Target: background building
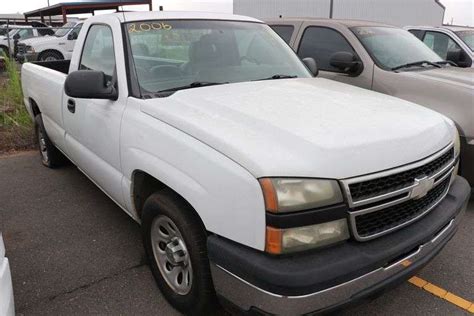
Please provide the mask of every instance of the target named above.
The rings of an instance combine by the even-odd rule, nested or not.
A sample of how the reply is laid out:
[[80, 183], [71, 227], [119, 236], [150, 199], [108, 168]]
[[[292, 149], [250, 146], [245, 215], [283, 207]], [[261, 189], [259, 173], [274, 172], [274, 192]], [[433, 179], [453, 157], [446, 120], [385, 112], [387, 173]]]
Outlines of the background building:
[[290, 0], [233, 0], [233, 13], [251, 16], [261, 19], [274, 19], [280, 17], [311, 17], [343, 19], [355, 19], [375, 21], [399, 26], [414, 25], [428, 25], [437, 26], [443, 24], [445, 8], [438, 0]]

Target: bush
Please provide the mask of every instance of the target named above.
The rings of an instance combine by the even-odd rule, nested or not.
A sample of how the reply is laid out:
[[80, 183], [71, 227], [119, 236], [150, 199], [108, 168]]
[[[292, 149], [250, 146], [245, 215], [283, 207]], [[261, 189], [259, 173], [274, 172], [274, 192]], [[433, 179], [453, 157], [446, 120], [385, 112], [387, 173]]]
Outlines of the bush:
[[35, 147], [35, 140], [33, 130], [33, 123], [23, 103], [23, 96], [21, 86], [20, 77], [16, 63], [3, 56], [2, 61], [5, 72], [4, 74], [0, 73], [0, 154], [13, 151], [29, 149]]

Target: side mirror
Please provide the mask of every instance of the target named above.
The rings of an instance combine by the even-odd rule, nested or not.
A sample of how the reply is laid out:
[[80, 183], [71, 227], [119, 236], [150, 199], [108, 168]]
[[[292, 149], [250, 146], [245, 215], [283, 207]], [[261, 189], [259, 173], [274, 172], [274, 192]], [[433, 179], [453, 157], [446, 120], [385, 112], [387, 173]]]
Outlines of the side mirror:
[[118, 100], [118, 92], [112, 83], [106, 79], [106, 75], [102, 71], [81, 70], [70, 73], [67, 77], [65, 83], [65, 93], [70, 97], [88, 99], [101, 99]]
[[318, 76], [319, 72], [319, 70], [316, 61], [315, 62], [314, 58], [308, 57], [301, 60], [303, 61], [303, 62], [314, 77]]
[[68, 34], [67, 39], [70, 40], [77, 40], [78, 36], [79, 35], [75, 32]]
[[353, 53], [344, 51], [340, 51], [342, 52], [337, 52], [332, 55], [331, 56], [329, 61], [331, 66], [336, 68], [345, 73], [355, 76], [359, 75], [362, 72], [363, 68], [362, 64]]
[[14, 40], [19, 40], [20, 39], [20, 35], [19, 34], [15, 34], [13, 37]]
[[464, 50], [458, 49], [454, 50], [452, 50], [448, 51], [447, 55], [446, 60], [451, 61], [458, 65], [459, 67], [463, 67], [466, 68], [471, 66], [472, 62], [469, 57]]

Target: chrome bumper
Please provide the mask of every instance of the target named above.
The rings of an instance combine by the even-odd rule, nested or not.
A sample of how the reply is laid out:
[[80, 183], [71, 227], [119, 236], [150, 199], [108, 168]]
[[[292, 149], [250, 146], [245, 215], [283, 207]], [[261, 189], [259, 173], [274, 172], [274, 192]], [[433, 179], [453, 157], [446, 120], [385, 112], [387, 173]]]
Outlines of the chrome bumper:
[[350, 301], [359, 294], [379, 285], [389, 279], [396, 278], [398, 273], [403, 278], [403, 272], [408, 270], [410, 266], [415, 266], [434, 253], [437, 253], [452, 236], [467, 206], [467, 201], [459, 214], [454, 218], [437, 234], [430, 241], [423, 244], [410, 254], [396, 262], [387, 266], [379, 268], [371, 272], [349, 281], [318, 292], [300, 296], [284, 296], [268, 292], [253, 285], [221, 267], [211, 262], [211, 272], [217, 294], [244, 311], [248, 311], [254, 308], [269, 313], [280, 315], [299, 315], [332, 308]]

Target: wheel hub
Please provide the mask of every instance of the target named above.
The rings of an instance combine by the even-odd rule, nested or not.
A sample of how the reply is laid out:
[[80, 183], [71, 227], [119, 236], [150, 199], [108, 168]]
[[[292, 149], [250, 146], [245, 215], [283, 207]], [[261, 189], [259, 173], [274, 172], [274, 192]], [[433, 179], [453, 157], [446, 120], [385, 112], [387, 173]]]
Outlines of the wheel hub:
[[187, 256], [187, 252], [184, 244], [182, 240], [178, 237], [175, 237], [171, 239], [171, 240], [166, 246], [165, 252], [168, 260], [171, 265], [176, 266], [186, 266], [188, 263]]
[[182, 235], [177, 226], [168, 216], [160, 215], [153, 220], [151, 231], [151, 238], [153, 254], [155, 258], [157, 266], [163, 279], [174, 292], [179, 295], [184, 295], [188, 294], [192, 287], [193, 279], [193, 272], [192, 263], [188, 252], [187, 247]]

